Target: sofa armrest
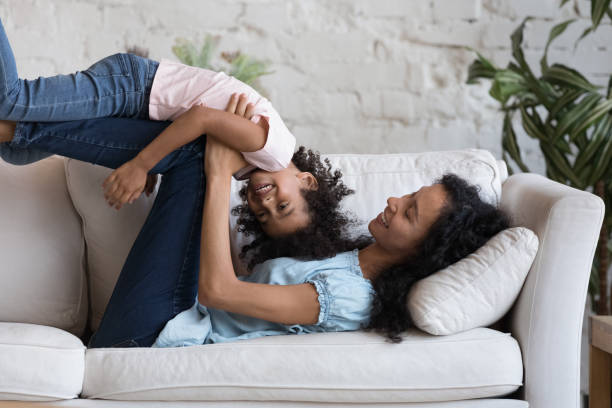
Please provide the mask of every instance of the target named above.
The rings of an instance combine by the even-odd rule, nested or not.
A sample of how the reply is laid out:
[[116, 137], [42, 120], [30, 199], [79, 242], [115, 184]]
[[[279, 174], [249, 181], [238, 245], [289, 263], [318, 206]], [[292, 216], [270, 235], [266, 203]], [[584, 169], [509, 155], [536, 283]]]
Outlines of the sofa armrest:
[[539, 249], [521, 292], [509, 315], [512, 334], [518, 341], [521, 347], [524, 369], [524, 386], [521, 390], [523, 399], [528, 400], [530, 408], [579, 408], [581, 334], [586, 297], [592, 261], [596, 248], [605, 209], [603, 201], [593, 194], [558, 183], [537, 174], [525, 173], [510, 176], [502, 185], [501, 208], [507, 211], [513, 219], [513, 224], [528, 227], [536, 233], [540, 241]]

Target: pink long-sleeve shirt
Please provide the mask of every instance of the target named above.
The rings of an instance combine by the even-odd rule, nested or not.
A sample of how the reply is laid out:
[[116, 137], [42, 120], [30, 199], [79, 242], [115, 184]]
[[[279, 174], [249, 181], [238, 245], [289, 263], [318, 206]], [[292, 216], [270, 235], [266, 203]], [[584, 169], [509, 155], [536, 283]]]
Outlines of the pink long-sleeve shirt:
[[230, 98], [233, 93], [245, 93], [249, 103], [254, 104], [254, 114], [250, 120], [257, 124], [263, 119], [267, 121], [268, 132], [265, 144], [261, 149], [253, 152], [242, 152], [246, 161], [253, 166], [243, 169], [239, 173], [244, 174], [256, 168], [272, 172], [282, 170], [288, 166], [292, 157], [296, 143], [296, 139], [287, 128], [279, 115], [270, 102], [248, 85], [224, 73], [178, 63], [167, 59], [162, 59], [159, 65], [154, 78], [149, 99], [149, 117], [154, 120], [174, 120], [183, 113], [195, 105], [202, 105], [216, 109], [225, 110]]

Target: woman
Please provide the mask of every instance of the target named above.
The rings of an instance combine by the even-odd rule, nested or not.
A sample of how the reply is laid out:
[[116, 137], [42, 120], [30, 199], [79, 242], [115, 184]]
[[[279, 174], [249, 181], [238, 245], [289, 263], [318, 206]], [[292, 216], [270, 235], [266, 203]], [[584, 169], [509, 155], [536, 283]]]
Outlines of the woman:
[[[508, 218], [494, 207], [481, 201], [476, 189], [455, 175], [445, 175], [439, 182], [399, 198], [388, 198], [388, 206], [367, 226], [374, 240], [366, 246], [323, 259], [311, 260], [292, 258], [274, 258], [257, 265], [248, 277], [236, 277], [231, 260], [228, 228], [230, 183], [232, 173], [244, 164], [240, 154], [211, 138], [207, 141], [205, 167], [208, 186], [206, 191], [203, 218], [201, 257], [197, 296], [192, 307], [180, 313], [167, 323], [152, 347], [173, 347], [232, 341], [268, 335], [295, 334], [324, 331], [341, 331], [365, 328], [384, 332], [392, 342], [401, 341], [400, 332], [411, 326], [405, 308], [406, 295], [413, 282], [455, 262], [477, 249], [495, 234], [508, 226]], [[268, 257], [259, 248], [259, 260]], [[301, 245], [317, 245], [315, 241], [308, 240]]]

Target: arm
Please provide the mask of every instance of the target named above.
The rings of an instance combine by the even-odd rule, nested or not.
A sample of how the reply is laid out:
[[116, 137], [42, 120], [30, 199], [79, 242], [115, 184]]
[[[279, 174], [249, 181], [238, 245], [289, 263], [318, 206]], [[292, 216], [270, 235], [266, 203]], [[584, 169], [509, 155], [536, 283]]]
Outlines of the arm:
[[231, 260], [228, 223], [229, 217], [229, 199], [232, 173], [243, 165], [242, 158], [237, 152], [229, 149], [213, 139], [207, 139], [205, 162], [207, 185], [203, 212], [198, 293], [198, 301], [204, 305], [269, 321], [287, 324], [315, 324], [318, 320], [319, 310], [318, 293], [312, 284], [280, 285], [263, 284], [240, 281], [236, 277]]
[[257, 124], [241, 116], [248, 107], [246, 97], [233, 94], [230, 99], [229, 105], [236, 105], [238, 115], [229, 112], [198, 105], [194, 106], [180, 116], [155, 139], [140, 152], [137, 157], [143, 164], [148, 171], [152, 168], [169, 153], [205, 134], [216, 138], [231, 148], [243, 152], [249, 152], [261, 149], [265, 144], [267, 137], [267, 125], [263, 119]]
[[268, 127], [264, 119], [257, 124], [242, 116], [252, 117], [253, 105], [247, 103], [247, 98], [233, 93], [228, 104], [227, 111], [223, 111], [202, 106], [194, 106], [178, 118], [132, 159], [113, 171], [104, 181], [105, 197], [110, 205], [120, 209], [123, 204], [132, 202], [139, 197], [145, 187], [148, 172], [169, 153], [205, 134], [218, 139], [230, 147], [239, 151], [249, 152], [258, 150], [264, 146], [267, 139]]

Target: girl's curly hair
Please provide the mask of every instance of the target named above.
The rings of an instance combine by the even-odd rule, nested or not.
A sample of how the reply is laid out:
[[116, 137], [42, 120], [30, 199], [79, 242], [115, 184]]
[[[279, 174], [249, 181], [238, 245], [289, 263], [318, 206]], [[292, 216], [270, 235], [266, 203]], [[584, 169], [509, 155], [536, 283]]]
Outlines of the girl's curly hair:
[[393, 343], [401, 343], [400, 333], [414, 325], [406, 307], [407, 295], [413, 283], [462, 259], [486, 243], [490, 238], [510, 225], [510, 220], [507, 214], [494, 206], [484, 202], [480, 199], [477, 188], [454, 174], [446, 174], [435, 182], [443, 185], [448, 197], [439, 217], [434, 223], [412, 258], [404, 264], [387, 269], [374, 279], [373, 286], [376, 292], [368, 325], [363, 328], [367, 331], [374, 330], [383, 334]]
[[291, 162], [301, 171], [309, 172], [318, 180], [318, 190], [303, 190], [302, 194], [305, 199], [311, 221], [308, 226], [290, 235], [274, 238], [266, 235], [256, 217], [246, 204], [247, 186], [243, 187], [239, 193], [244, 203], [232, 208], [232, 214], [239, 217], [237, 221], [238, 230], [248, 236], [254, 236], [253, 240], [241, 249], [240, 258], [248, 260], [248, 269], [251, 270], [254, 266], [267, 260], [279, 257], [290, 257], [308, 259], [320, 259], [334, 256], [339, 253], [362, 247], [368, 242], [365, 237], [351, 238], [349, 228], [356, 224], [355, 220], [341, 211], [340, 205], [341, 199], [355, 192], [343, 183], [341, 171], [337, 169], [333, 171], [329, 159], [322, 160], [319, 153], [301, 146], [293, 155]]

